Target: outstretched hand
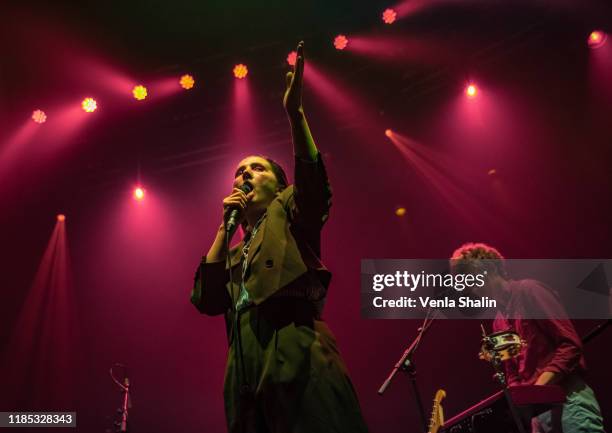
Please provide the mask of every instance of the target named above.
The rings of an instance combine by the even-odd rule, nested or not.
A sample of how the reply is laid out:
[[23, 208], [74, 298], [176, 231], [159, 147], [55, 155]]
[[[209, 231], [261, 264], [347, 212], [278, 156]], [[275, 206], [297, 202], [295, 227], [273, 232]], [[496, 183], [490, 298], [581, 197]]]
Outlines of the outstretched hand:
[[293, 72], [288, 72], [286, 76], [286, 83], [287, 85], [283, 100], [283, 104], [290, 119], [297, 119], [303, 113], [302, 102], [302, 92], [304, 68], [304, 42], [300, 41], [297, 48], [297, 57]]

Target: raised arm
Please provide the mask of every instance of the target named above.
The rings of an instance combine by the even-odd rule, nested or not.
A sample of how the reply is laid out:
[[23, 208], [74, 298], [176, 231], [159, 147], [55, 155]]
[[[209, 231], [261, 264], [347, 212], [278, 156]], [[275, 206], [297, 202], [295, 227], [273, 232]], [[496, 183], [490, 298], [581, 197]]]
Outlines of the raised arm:
[[297, 49], [297, 57], [293, 72], [287, 73], [287, 86], [283, 101], [291, 126], [295, 159], [295, 174], [294, 179], [295, 193], [294, 202], [295, 206], [293, 210], [295, 227], [300, 226], [318, 246], [318, 232], [327, 218], [329, 208], [331, 204], [331, 193], [324, 165], [313, 138], [305, 116], [302, 104], [302, 92], [305, 61], [304, 56], [304, 42], [299, 42]]
[[310, 161], [317, 161], [318, 151], [309, 128], [304, 112], [302, 104], [302, 94], [304, 70], [304, 44], [302, 40], [298, 45], [297, 50], [297, 57], [293, 72], [288, 72], [286, 77], [287, 85], [283, 100], [284, 106], [289, 118], [292, 132], [294, 151], [295, 156], [303, 160]]

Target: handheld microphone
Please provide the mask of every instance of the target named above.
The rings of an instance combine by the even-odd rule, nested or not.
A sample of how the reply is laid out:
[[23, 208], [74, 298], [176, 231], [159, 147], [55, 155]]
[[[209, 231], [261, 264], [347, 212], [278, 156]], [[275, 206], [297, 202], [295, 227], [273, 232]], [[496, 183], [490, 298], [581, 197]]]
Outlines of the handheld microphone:
[[[241, 210], [235, 207], [229, 207], [229, 215], [227, 221], [225, 225], [226, 232], [230, 233], [236, 228], [238, 216], [240, 211]], [[253, 186], [249, 182], [245, 182], [238, 188], [246, 194], [250, 193], [253, 189]]]

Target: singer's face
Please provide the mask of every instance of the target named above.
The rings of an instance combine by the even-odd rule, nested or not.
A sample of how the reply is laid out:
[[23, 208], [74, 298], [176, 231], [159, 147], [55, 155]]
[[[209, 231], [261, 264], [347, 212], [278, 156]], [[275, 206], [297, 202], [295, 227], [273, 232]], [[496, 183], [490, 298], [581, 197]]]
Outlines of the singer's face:
[[247, 207], [266, 208], [272, 201], [275, 197], [279, 189], [278, 181], [269, 162], [264, 158], [257, 156], [249, 156], [240, 162], [235, 172], [234, 187], [239, 187], [248, 181], [253, 187], [253, 197], [250, 201]]

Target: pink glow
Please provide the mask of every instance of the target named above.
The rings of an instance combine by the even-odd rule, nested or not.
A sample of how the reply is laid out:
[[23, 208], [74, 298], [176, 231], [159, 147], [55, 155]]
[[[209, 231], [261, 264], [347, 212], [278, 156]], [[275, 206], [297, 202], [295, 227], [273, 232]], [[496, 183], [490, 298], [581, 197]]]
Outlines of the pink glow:
[[596, 30], [591, 32], [588, 38], [588, 44], [591, 49], [597, 49], [603, 46], [606, 42], [607, 38], [607, 34], [605, 32], [598, 30]]
[[320, 66], [316, 65], [310, 60], [305, 66], [305, 70], [304, 74], [306, 84], [311, 86], [317, 95], [325, 99], [325, 102], [336, 111], [347, 112], [355, 108], [349, 97], [349, 91], [343, 88], [343, 84], [331, 78], [331, 76], [324, 72]]
[[86, 55], [74, 60], [71, 66], [74, 70], [79, 72], [81, 75], [86, 76], [89, 82], [95, 83], [96, 87], [120, 97], [131, 96], [131, 92], [134, 86], [138, 84], [136, 79], [130, 77], [100, 58], [96, 58]]
[[134, 199], [138, 201], [142, 201], [144, 199], [145, 195], [145, 190], [141, 187], [139, 186], [134, 189], [133, 195]]
[[[8, 361], [14, 364], [9, 367], [13, 392], [26, 396], [39, 404], [50, 399], [58, 404], [73, 404], [74, 380], [72, 373], [76, 361], [77, 326], [75, 301], [71, 281], [71, 272], [65, 223], [57, 221], [56, 224], [18, 318], [17, 323], [10, 338], [11, 356]], [[37, 383], [36, 387], [26, 386], [30, 383]]]
[[402, 18], [416, 14], [426, 9], [431, 7], [437, 3], [442, 3], [443, 0], [406, 0], [402, 2], [397, 4], [393, 8], [397, 14], [397, 18]]
[[357, 128], [362, 129], [370, 129], [373, 131], [381, 131], [381, 126], [376, 123], [376, 114], [367, 109], [371, 106], [358, 91], [347, 86], [345, 82], [340, 78], [335, 78], [332, 73], [315, 62], [310, 59], [305, 65], [304, 78], [305, 76], [305, 85], [311, 89], [306, 90], [321, 100], [321, 107], [328, 108], [340, 121], [351, 123]]
[[472, 83], [467, 86], [466, 85], [465, 93], [468, 98], [475, 98], [478, 94], [478, 89], [476, 85]]
[[397, 15], [396, 11], [390, 8], [387, 8], [382, 14], [382, 19], [385, 24], [392, 24], [396, 19]]
[[447, 106], [433, 116], [434, 120], [431, 125], [433, 140], [440, 143], [444, 151], [462, 158], [484, 176], [491, 167], [500, 164], [501, 159], [506, 164], [514, 163], [519, 166], [524, 163], [526, 152], [530, 152], [542, 142], [549, 142], [551, 135], [546, 122], [541, 116], [537, 100], [532, 99], [529, 94], [522, 95], [518, 89], [504, 87], [494, 88], [491, 83], [481, 83], [477, 98], [468, 98], [463, 91], [459, 91], [454, 99], [448, 101]]
[[[118, 296], [136, 298], [143, 298], [145, 303], [152, 303], [152, 295], [157, 296], [161, 294], [148, 293], [140, 280], [154, 274], [153, 268], [160, 266], [166, 266], [173, 261], [168, 255], [173, 249], [169, 246], [176, 240], [173, 236], [173, 230], [176, 226], [169, 214], [164, 202], [151, 190], [145, 191], [145, 200], [125, 199], [134, 196], [134, 189], [126, 190], [124, 198], [116, 201], [114, 206], [110, 206], [108, 211], [101, 214], [98, 223], [101, 227], [100, 238], [94, 243], [101, 246], [100, 252], [92, 255], [100, 265], [112, 270], [112, 279], [122, 281], [121, 285], [110, 288], [111, 292]], [[98, 294], [102, 297], [107, 297], [102, 293]], [[181, 218], [178, 214], [174, 218]]]
[[46, 122], [47, 118], [47, 117], [44, 111], [38, 109], [33, 111], [32, 116], [33, 121], [40, 124]]
[[[426, 184], [432, 187], [446, 203], [452, 207], [453, 211], [460, 215], [468, 222], [474, 222], [469, 210], [481, 207], [478, 202], [459, 186], [447, 173], [453, 173], [458, 176], [458, 168], [456, 162], [425, 145], [395, 132], [389, 138], [396, 148]], [[480, 216], [486, 215], [484, 211]]]
[[15, 164], [18, 158], [24, 154], [34, 135], [39, 129], [39, 124], [33, 122], [28, 118], [8, 139], [0, 148], [0, 177], [4, 177], [5, 172]]
[[179, 85], [177, 85], [176, 77], [167, 77], [158, 79], [150, 80], [148, 87], [150, 91], [148, 97], [150, 99], [155, 100], [180, 93], [184, 89]]
[[93, 113], [98, 108], [97, 103], [97, 101], [93, 98], [91, 97], [87, 97], [82, 101], [81, 105], [83, 110], [88, 113]]
[[336, 36], [333, 43], [335, 48], [338, 50], [343, 50], [347, 47], [348, 43], [348, 38], [344, 35], [341, 34]]
[[289, 65], [293, 66], [296, 64], [297, 56], [297, 52], [295, 51], [293, 51], [289, 53], [286, 60]]
[[79, 103], [73, 101], [54, 109], [52, 121], [49, 121], [45, 130], [45, 139], [54, 144], [47, 146], [43, 149], [39, 150], [43, 152], [55, 152], [57, 148], [65, 146], [70, 139], [80, 131], [86, 122], [96, 117], [88, 113], [84, 112]]
[[64, 222], [66, 220], [66, 216], [63, 214], [58, 214], [56, 218], [58, 222]]
[[[91, 115], [83, 111], [78, 101], [72, 100], [62, 105], [48, 108], [51, 115], [41, 130], [41, 126], [28, 118], [19, 130], [14, 133], [0, 148], [0, 176], [4, 176], [21, 168], [21, 161], [27, 161], [29, 165], [42, 157], [50, 157], [55, 161], [58, 157], [57, 150], [66, 146], [74, 136], [80, 131], [86, 120], [91, 119]], [[36, 141], [32, 140], [36, 133]], [[16, 182], [12, 182], [13, 188]]]
[[240, 152], [245, 152], [252, 153], [254, 146], [254, 140], [258, 135], [255, 118], [256, 110], [252, 105], [251, 86], [250, 80], [235, 79], [233, 82], [233, 113], [231, 125], [228, 129], [230, 142], [232, 142], [234, 147]]
[[601, 45], [596, 49], [589, 50], [589, 83], [593, 97], [600, 104], [600, 108], [595, 112], [597, 116], [601, 116], [602, 121], [607, 122], [608, 108], [612, 106], [612, 80], [609, 79], [612, 77], [612, 44], [607, 43]]
[[463, 49], [457, 42], [443, 41], [422, 36], [412, 38], [408, 36], [402, 37], [371, 35], [359, 35], [351, 37], [350, 52], [381, 60], [397, 62], [406, 61], [415, 61], [435, 65], [455, 60]]

